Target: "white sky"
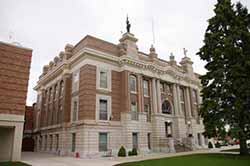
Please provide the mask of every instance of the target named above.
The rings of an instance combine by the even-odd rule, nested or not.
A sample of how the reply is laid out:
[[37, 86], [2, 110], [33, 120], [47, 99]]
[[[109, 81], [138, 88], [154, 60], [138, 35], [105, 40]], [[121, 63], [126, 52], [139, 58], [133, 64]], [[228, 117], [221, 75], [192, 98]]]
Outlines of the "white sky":
[[[27, 0], [0, 0], [0, 40], [7, 42], [17, 42], [26, 47], [33, 48], [33, 53], [27, 100], [27, 104], [30, 105], [36, 100], [36, 94], [33, 89], [42, 71], [42, 67], [46, 64], [62, 51], [67, 43], [75, 44], [82, 39], [85, 35], [89, 34], [113, 43], [117, 44], [121, 36], [121, 31], [125, 32], [126, 27], [125, 23], [126, 19], [127, 12], [131, 23], [131, 32], [139, 39], [138, 44], [139, 50], [148, 53], [152, 40], [152, 20], [154, 20], [155, 41], [155, 47], [159, 57], [168, 60], [171, 52], [173, 52], [178, 63], [183, 56], [183, 48], [185, 47], [188, 51], [188, 55], [194, 62], [194, 70], [201, 74], [205, 74], [204, 64], [196, 54], [201, 46], [208, 19], [213, 15], [213, 11], [216, 0], [121, 0]], [[241, 0], [242, 4], [250, 9], [250, 0]]]

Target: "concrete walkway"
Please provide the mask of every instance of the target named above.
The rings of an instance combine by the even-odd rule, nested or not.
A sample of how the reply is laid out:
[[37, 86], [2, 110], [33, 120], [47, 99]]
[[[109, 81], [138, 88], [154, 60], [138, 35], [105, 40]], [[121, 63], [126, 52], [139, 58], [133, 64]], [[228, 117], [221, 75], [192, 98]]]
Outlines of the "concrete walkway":
[[151, 159], [155, 159], [169, 157], [188, 155], [192, 154], [211, 153], [220, 153], [221, 150], [226, 149], [233, 149], [239, 147], [237, 146], [229, 146], [231, 147], [226, 147], [219, 149], [211, 149], [192, 151], [188, 152], [174, 153], [155, 153], [130, 157], [121, 158], [115, 157], [103, 158], [89, 159], [85, 159], [69, 157], [64, 157], [46, 153], [28, 152], [23, 152], [22, 155], [22, 161], [26, 163], [30, 164], [33, 166], [110, 166], [121, 163], [128, 162], [138, 161]]

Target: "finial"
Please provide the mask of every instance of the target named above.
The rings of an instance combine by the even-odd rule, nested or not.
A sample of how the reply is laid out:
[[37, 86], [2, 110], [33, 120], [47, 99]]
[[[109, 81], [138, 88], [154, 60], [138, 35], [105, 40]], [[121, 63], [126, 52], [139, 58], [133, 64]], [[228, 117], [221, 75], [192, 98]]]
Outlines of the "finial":
[[128, 14], [127, 17], [126, 23], [127, 27], [126, 25], [127, 33], [130, 33], [131, 23], [130, 25], [128, 18]]
[[186, 56], [187, 58], [187, 54], [188, 50], [184, 48], [183, 49], [185, 58]]

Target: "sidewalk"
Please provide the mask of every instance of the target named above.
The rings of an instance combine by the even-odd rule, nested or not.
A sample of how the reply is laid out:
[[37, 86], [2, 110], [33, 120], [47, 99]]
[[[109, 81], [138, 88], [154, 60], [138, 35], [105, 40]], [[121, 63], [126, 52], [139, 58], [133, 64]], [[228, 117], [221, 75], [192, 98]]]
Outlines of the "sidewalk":
[[94, 159], [85, 159], [69, 157], [64, 157], [51, 154], [44, 153], [28, 152], [23, 152], [22, 155], [22, 161], [26, 163], [30, 164], [33, 166], [80, 166], [84, 165], [91, 166], [110, 166], [121, 163], [145, 160], [162, 158], [169, 157], [188, 155], [194, 154], [213, 153], [222, 153], [221, 150], [238, 148], [237, 147], [239, 146], [232, 146], [228, 147], [224, 147], [219, 149], [209, 149], [193, 151], [188, 152], [172, 153], [155, 153], [144, 155], [134, 156], [121, 158], [121, 157], [98, 158]]

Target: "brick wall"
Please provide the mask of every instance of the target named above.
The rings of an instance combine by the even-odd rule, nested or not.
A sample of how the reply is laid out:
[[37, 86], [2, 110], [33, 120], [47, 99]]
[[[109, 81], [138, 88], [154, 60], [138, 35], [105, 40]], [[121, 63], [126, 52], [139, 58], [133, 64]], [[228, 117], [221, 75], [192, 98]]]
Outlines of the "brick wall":
[[111, 120], [120, 121], [122, 108], [121, 107], [121, 75], [122, 77], [121, 72], [112, 71], [112, 94], [111, 92], [112, 100], [112, 113], [113, 119]]
[[32, 54], [32, 50], [25, 49], [8, 44], [0, 42], [0, 113], [11, 114], [24, 115], [28, 84], [30, 67]]
[[33, 130], [33, 106], [26, 106], [25, 109], [25, 121], [24, 130], [28, 130], [29, 131]]
[[80, 69], [80, 73], [79, 92], [79, 107], [78, 118], [79, 120], [86, 119], [90, 119], [94, 120], [95, 118], [96, 99], [96, 67], [91, 65], [85, 65]]

